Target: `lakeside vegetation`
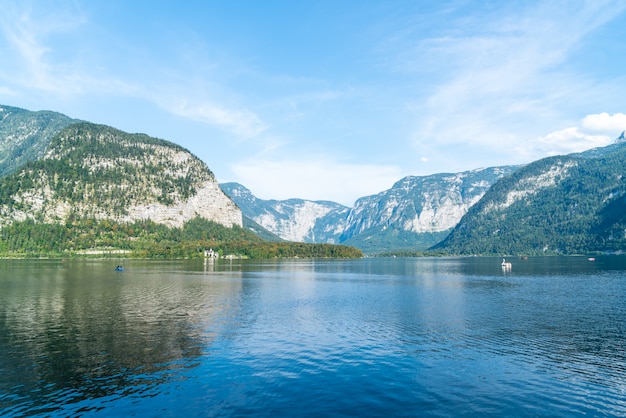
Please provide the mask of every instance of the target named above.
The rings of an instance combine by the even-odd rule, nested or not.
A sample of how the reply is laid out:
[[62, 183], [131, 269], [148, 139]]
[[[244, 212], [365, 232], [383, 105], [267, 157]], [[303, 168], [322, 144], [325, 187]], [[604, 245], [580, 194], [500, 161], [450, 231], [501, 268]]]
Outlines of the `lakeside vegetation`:
[[360, 250], [352, 247], [328, 244], [310, 244], [281, 241], [277, 242], [265, 241], [246, 229], [236, 226], [229, 228], [217, 223], [200, 218], [191, 219], [181, 228], [170, 228], [148, 220], [129, 223], [121, 223], [110, 220], [96, 220], [92, 218], [69, 219], [63, 224], [51, 224], [39, 223], [29, 220], [13, 223], [0, 229], [0, 257], [38, 258], [47, 257], [95, 257], [164, 258], [203, 258], [205, 250], [211, 249], [221, 256], [229, 256], [258, 259], [269, 258], [355, 258], [364, 256]]

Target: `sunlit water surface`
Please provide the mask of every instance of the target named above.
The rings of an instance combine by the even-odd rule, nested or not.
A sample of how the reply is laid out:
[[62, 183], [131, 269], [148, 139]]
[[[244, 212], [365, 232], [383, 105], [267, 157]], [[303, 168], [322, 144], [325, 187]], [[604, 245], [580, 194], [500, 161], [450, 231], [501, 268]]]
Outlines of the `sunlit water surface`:
[[119, 261], [0, 261], [0, 415], [7, 416], [345, 416], [626, 416], [626, 258], [614, 256], [590, 261], [582, 257], [513, 259], [510, 271], [501, 269], [499, 258], [389, 258], [352, 260], [230, 261], [124, 261], [124, 272], [114, 271]]

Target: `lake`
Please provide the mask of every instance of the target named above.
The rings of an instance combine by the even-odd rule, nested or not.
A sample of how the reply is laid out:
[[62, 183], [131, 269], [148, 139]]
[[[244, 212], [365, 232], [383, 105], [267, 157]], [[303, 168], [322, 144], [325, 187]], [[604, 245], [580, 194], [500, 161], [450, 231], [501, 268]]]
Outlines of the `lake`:
[[[590, 261], [584, 257], [511, 258], [512, 268], [503, 270], [500, 258], [368, 258], [355, 260], [215, 261], [77, 260], [0, 260], [0, 415], [7, 417], [34, 416], [137, 416], [142, 417], [275, 416], [626, 416], [626, 256], [609, 256]], [[124, 265], [124, 271], [115, 271], [116, 264]]]

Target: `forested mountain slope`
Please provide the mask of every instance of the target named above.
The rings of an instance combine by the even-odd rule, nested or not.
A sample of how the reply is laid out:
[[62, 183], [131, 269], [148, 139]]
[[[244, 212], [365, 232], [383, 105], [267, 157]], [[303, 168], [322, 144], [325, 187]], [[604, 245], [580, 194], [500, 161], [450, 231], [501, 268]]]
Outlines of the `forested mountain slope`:
[[42, 157], [53, 136], [67, 126], [78, 121], [59, 113], [48, 111], [42, 111], [34, 112], [10, 106], [0, 105], [0, 177], [13, 171], [25, 163]]
[[69, 219], [92, 218], [96, 220], [109, 219], [121, 222], [147, 220], [173, 227], [180, 227], [188, 220], [199, 217], [227, 226], [242, 225], [241, 211], [220, 189], [212, 173], [205, 164], [179, 145], [140, 134], [129, 134], [110, 127], [88, 123], [74, 123], [58, 133], [50, 143], [43, 158], [28, 163], [16, 171], [0, 179], [0, 226], [29, 219], [45, 223], [63, 223]]
[[626, 246], [626, 143], [619, 142], [608, 147], [595, 149], [582, 153], [546, 158], [530, 164], [497, 182], [477, 204], [473, 206], [444, 241], [433, 248], [449, 254], [570, 254], [609, 251], [623, 251]]
[[289, 257], [358, 257], [363, 254], [355, 248], [325, 244], [305, 244], [285, 242], [246, 219], [245, 229], [241, 211], [221, 189], [206, 164], [178, 145], [141, 134], [129, 134], [108, 126], [77, 121], [53, 112], [34, 112], [3, 106], [0, 110], [0, 151], [3, 173], [0, 177], [0, 255], [4, 257], [97, 256], [165, 258], [202, 258], [209, 247], [216, 254], [250, 258]]

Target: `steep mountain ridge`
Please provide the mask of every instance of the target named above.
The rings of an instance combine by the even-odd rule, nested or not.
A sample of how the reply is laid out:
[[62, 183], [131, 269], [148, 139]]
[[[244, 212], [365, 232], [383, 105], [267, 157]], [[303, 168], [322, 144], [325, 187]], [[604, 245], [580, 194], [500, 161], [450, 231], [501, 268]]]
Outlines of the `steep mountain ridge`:
[[269, 240], [353, 245], [371, 254], [399, 251], [420, 251], [430, 247], [445, 254], [564, 254], [592, 251], [623, 251], [626, 247], [626, 143], [623, 132], [614, 144], [579, 153], [542, 159], [522, 167], [514, 166], [494, 167], [464, 172], [405, 177], [383, 192], [358, 199], [352, 209], [334, 202], [298, 199], [278, 200], [258, 200], [248, 189], [236, 183], [218, 185], [208, 167], [185, 149], [172, 143], [140, 134], [129, 134], [110, 127], [75, 120], [55, 112], [32, 112], [8, 106], [0, 106], [0, 227], [19, 221], [42, 223], [70, 224], [75, 220], [111, 220], [123, 223], [148, 220], [171, 227], [179, 227], [194, 218], [202, 218], [227, 226], [244, 226]]
[[451, 254], [570, 254], [601, 251], [622, 251], [626, 246], [626, 217], [623, 212], [626, 207], [626, 143], [621, 141], [607, 147], [594, 149], [581, 153], [545, 158], [531, 163], [496, 183], [477, 204], [472, 207], [456, 226], [448, 237], [434, 248]]
[[219, 188], [212, 173], [204, 163], [180, 146], [140, 134], [129, 134], [107, 126], [83, 122], [71, 124], [60, 132], [51, 140], [43, 158], [30, 162], [11, 174], [0, 179], [0, 225], [31, 219], [46, 223], [59, 223], [78, 218], [110, 219], [120, 222], [130, 222], [147, 219], [172, 227], [181, 227], [185, 221], [198, 217], [217, 222], [225, 226], [242, 225], [241, 211]]
[[34, 112], [19, 108], [4, 105], [0, 105], [0, 177], [14, 171], [27, 162], [36, 160], [42, 157], [54, 135], [66, 127], [79, 121], [59, 113], [50, 111], [40, 111]]

